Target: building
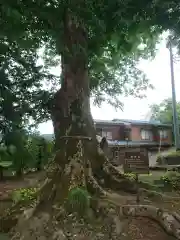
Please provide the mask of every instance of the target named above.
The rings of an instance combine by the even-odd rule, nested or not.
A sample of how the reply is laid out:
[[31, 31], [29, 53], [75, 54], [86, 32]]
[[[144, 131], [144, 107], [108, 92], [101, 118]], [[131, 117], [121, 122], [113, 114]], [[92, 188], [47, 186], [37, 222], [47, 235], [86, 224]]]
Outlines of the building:
[[101, 120], [95, 120], [95, 127], [98, 135], [102, 137], [106, 137], [109, 147], [111, 150], [111, 157], [118, 165], [122, 163], [125, 151], [129, 148], [137, 148], [142, 147], [147, 149], [150, 157], [151, 156], [158, 153], [159, 149], [162, 151], [167, 149], [172, 146], [172, 126], [169, 124], [163, 124], [157, 121], [149, 121], [133, 120], [119, 119], [115, 119], [111, 121]]

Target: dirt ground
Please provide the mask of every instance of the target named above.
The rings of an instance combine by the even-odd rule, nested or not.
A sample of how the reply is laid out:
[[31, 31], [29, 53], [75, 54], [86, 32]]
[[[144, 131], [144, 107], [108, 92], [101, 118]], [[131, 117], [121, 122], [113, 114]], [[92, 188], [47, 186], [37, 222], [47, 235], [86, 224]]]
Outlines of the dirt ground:
[[154, 222], [148, 219], [144, 218], [135, 218], [130, 220], [127, 229], [127, 238], [125, 239], [122, 238], [122, 240], [142, 240], [140, 239], [147, 240], [172, 240], [176, 239], [168, 235], [163, 231], [161, 227]]
[[[148, 240], [171, 240], [176, 239], [166, 234], [162, 228], [158, 224], [153, 221], [146, 218], [133, 218], [125, 220], [127, 221], [126, 226], [123, 231], [121, 236], [121, 240], [141, 240], [139, 239]], [[27, 175], [23, 180], [18, 180], [12, 181], [8, 180], [0, 183], [0, 213], [5, 208], [9, 206], [10, 202], [7, 204], [8, 201], [3, 201], [3, 199], [11, 195], [12, 191], [15, 189], [23, 188], [32, 186], [36, 186], [39, 181], [44, 177], [44, 173], [31, 173]], [[180, 200], [168, 198], [169, 199], [160, 199], [144, 197], [141, 197], [141, 204], [152, 204], [166, 209], [171, 211], [175, 211], [180, 213]], [[127, 204], [132, 204], [136, 203], [136, 196], [134, 195], [120, 194], [109, 192], [112, 200], [120, 205]]]
[[18, 179], [14, 178], [8, 180], [4, 180], [1, 182], [0, 183], [0, 201], [4, 199], [8, 198], [8, 196], [10, 196], [13, 191], [13, 190], [23, 188], [31, 187], [36, 186], [46, 173], [42, 172], [37, 173], [33, 172], [26, 175], [25, 175], [23, 179]]

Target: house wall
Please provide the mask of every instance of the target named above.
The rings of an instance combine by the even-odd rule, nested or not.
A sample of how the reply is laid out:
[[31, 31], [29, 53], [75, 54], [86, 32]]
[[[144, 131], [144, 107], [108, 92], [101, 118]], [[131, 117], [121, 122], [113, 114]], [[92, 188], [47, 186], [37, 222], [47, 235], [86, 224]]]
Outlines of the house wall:
[[[145, 129], [153, 131], [151, 130], [153, 129], [149, 126], [142, 126], [144, 125], [140, 126], [135, 125], [133, 126], [132, 124], [131, 128], [132, 134], [131, 133], [132, 137], [132, 141], [139, 141], [143, 140], [141, 138], [141, 129]], [[165, 143], [170, 144], [171, 146], [172, 142], [172, 130], [167, 128], [163, 128], [166, 130], [167, 130], [167, 136], [168, 134], [167, 138], [163, 139], [162, 142]], [[159, 136], [157, 136], [153, 135], [152, 137], [152, 141], [158, 141], [159, 143]]]
[[[96, 129], [102, 129], [105, 131], [111, 131], [112, 133], [112, 140], [125, 140], [124, 138], [123, 129], [123, 125], [109, 125], [109, 126], [102, 124], [97, 124], [96, 127]], [[152, 127], [151, 126], [137, 125], [131, 125], [131, 129], [130, 140], [135, 141], [141, 141], [141, 129], [143, 129], [152, 130], [153, 133], [153, 131]], [[172, 144], [172, 130], [167, 128], [163, 128], [168, 130], [168, 136], [167, 138], [162, 140], [163, 143]], [[159, 141], [159, 137], [154, 135], [151, 137], [153, 137], [152, 141]], [[100, 135], [98, 131], [97, 130], [97, 134]]]
[[166, 130], [168, 131], [168, 138], [163, 140], [164, 143], [172, 144], [172, 130], [170, 129]]
[[141, 133], [140, 135], [141, 128], [138, 126], [131, 126], [131, 133], [132, 141], [140, 141], [141, 139]]
[[[99, 124], [97, 124], [96, 127], [97, 130], [101, 129], [105, 131], [111, 131], [112, 133], [112, 140], [121, 140], [122, 136], [120, 136], [120, 127], [122, 126], [118, 125], [113, 125], [107, 126]], [[97, 131], [97, 134], [100, 135], [99, 131]]]

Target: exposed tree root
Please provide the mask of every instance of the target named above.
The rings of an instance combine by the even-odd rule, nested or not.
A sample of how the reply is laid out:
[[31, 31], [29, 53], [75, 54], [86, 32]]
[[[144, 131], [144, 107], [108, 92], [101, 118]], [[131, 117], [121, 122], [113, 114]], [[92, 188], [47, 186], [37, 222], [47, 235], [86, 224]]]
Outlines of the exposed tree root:
[[10, 231], [10, 229], [16, 225], [20, 216], [23, 215], [27, 208], [31, 207], [31, 208], [35, 209], [36, 204], [33, 202], [25, 202], [23, 203], [18, 203], [9, 208], [1, 215], [0, 216], [0, 232], [4, 232], [6, 233]]
[[[140, 217], [147, 217], [159, 223], [164, 229], [167, 233], [177, 238], [178, 239], [180, 239], [180, 223], [179, 219], [178, 219], [171, 214], [161, 209], [154, 206], [146, 205], [126, 205], [120, 207], [120, 214], [125, 216]], [[179, 214], [178, 217], [179, 218], [180, 218]]]
[[99, 185], [95, 178], [91, 175], [90, 174], [87, 178], [87, 188], [90, 193], [93, 193], [93, 195], [100, 196], [105, 196], [107, 195], [105, 190]]
[[102, 209], [109, 204], [116, 206], [116, 212], [120, 218], [123, 217], [143, 217], [148, 218], [156, 222], [163, 228], [166, 233], [176, 238], [176, 239], [180, 239], [180, 216], [179, 214], [175, 212], [171, 213], [163, 209], [150, 205], [123, 205], [119, 204], [111, 199], [107, 198], [106, 198], [99, 203]]
[[175, 200], [179, 201], [180, 197], [178, 196], [170, 196], [166, 194], [161, 193], [163, 192], [158, 192], [156, 191], [143, 188], [140, 188], [139, 190], [142, 194], [143, 195], [147, 196], [148, 197], [154, 197], [161, 200], [163, 199], [170, 200]]
[[[155, 221], [160, 224], [167, 233], [173, 236], [180, 240], [180, 216], [176, 213], [171, 214], [161, 209], [154, 206], [146, 205], [129, 205], [117, 206], [117, 203], [112, 205], [116, 205], [113, 213], [114, 219], [119, 226], [119, 229], [121, 223], [119, 219], [123, 217], [145, 217]], [[24, 239], [28, 240], [33, 239], [38, 236], [44, 236], [46, 230], [49, 231], [48, 228], [50, 229], [52, 224], [56, 217], [56, 222], [60, 221], [61, 216], [58, 215], [58, 220], [55, 212], [46, 213], [42, 212], [34, 214], [35, 213], [34, 209], [30, 209], [26, 210], [21, 218], [19, 218], [18, 224], [14, 232], [16, 232], [12, 238], [12, 240], [20, 239]], [[112, 208], [108, 208], [108, 204], [104, 205], [101, 203], [107, 201], [105, 200], [98, 199], [99, 204], [100, 205], [96, 204], [95, 209], [100, 217], [104, 218], [105, 216], [109, 216], [109, 218], [112, 218]], [[62, 235], [62, 229], [56, 229], [56, 232], [61, 232]], [[50, 240], [54, 238], [49, 236]], [[61, 212], [60, 207], [58, 212]], [[47, 238], [41, 238], [44, 239], [49, 239]], [[25, 238], [20, 238], [23, 236]], [[65, 237], [61, 239], [66, 239]], [[77, 238], [72, 238], [75, 239]]]
[[[103, 218], [109, 214], [107, 211], [108, 206], [106, 204], [106, 208], [102, 209], [98, 203], [108, 198], [108, 195], [104, 189], [100, 185], [99, 183], [102, 178], [106, 187], [107, 183], [110, 188], [118, 190], [120, 189], [125, 191], [136, 190], [135, 185], [123, 176], [108, 160], [104, 161], [102, 171], [100, 177], [94, 174], [91, 162], [86, 160], [86, 164], [85, 165], [81, 154], [77, 155], [73, 158], [65, 165], [64, 170], [60, 169], [58, 165], [52, 167], [52, 171], [54, 174], [49, 175], [45, 184], [41, 187], [39, 200], [33, 208], [26, 210], [20, 218], [15, 212], [16, 219], [12, 224], [18, 224], [12, 232], [12, 240], [21, 239], [31, 240], [44, 235], [47, 230], [49, 238], [47, 236], [41, 239], [53, 239], [51, 233], [61, 231], [61, 235], [64, 234], [57, 226], [57, 231], [53, 231], [54, 225], [52, 224], [59, 224], [60, 218], [57, 219], [57, 208], [59, 217], [60, 207], [62, 209], [67, 198], [68, 191], [75, 187], [86, 187], [89, 192], [97, 198], [95, 205], [90, 207], [99, 215]], [[180, 239], [180, 216], [176, 214], [171, 214], [153, 206], [139, 205], [131, 205], [117, 206], [117, 203], [114, 203], [118, 211], [114, 211], [117, 215], [119, 211], [119, 216], [138, 217], [147, 217], [156, 221], [164, 228], [166, 232], [174, 236], [178, 239]], [[4, 225], [2, 221], [0, 225]], [[50, 205], [49, 209], [46, 208]], [[66, 237], [61, 239], [67, 239]]]
[[102, 175], [104, 180], [104, 186], [107, 187], [108, 187], [116, 191], [118, 190], [123, 191], [129, 193], [136, 193], [137, 191], [137, 187], [135, 183], [136, 182], [131, 181], [118, 171], [110, 162], [106, 157], [103, 165]]

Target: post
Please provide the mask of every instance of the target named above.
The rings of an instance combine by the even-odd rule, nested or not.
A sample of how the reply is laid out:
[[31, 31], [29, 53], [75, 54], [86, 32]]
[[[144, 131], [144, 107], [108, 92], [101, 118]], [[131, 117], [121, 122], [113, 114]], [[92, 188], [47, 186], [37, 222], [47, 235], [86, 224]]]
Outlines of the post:
[[170, 61], [171, 75], [171, 79], [172, 95], [172, 101], [173, 117], [173, 122], [174, 138], [176, 151], [180, 149], [179, 142], [179, 126], [177, 114], [176, 103], [176, 93], [175, 89], [174, 72], [173, 56], [172, 47], [171, 38], [168, 40], [167, 47], [169, 49], [170, 57]]
[[126, 146], [128, 149], [128, 140], [130, 139], [126, 138]]
[[135, 178], [137, 190], [137, 196], [136, 201], [138, 205], [140, 201], [140, 196], [139, 193], [140, 195], [139, 190], [139, 185], [138, 187], [139, 180], [139, 176], [137, 172], [136, 174], [136, 178]]

